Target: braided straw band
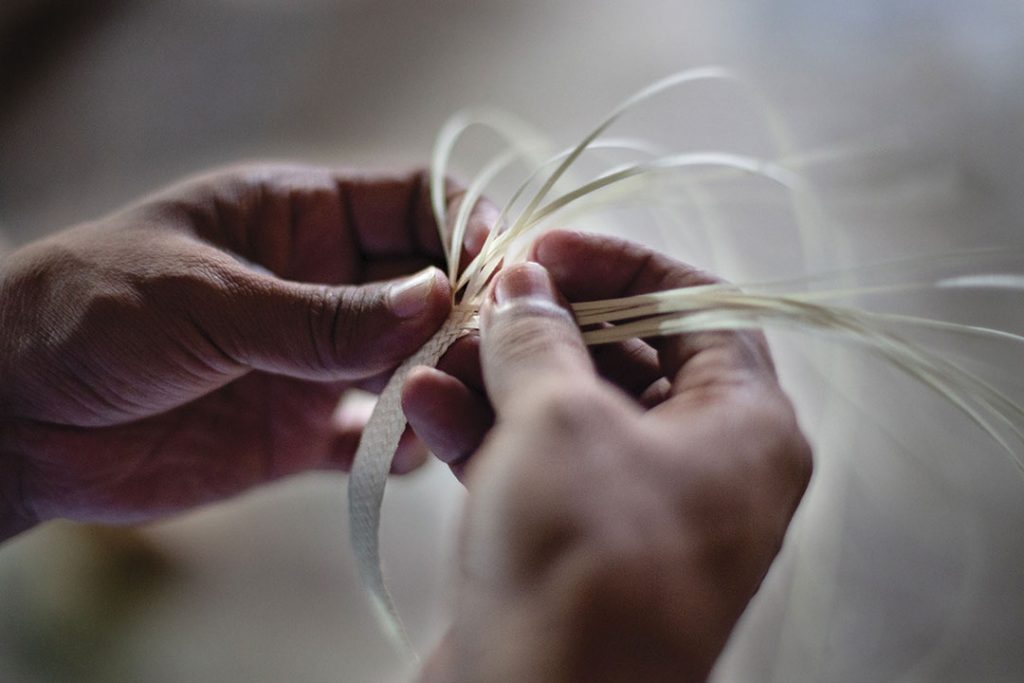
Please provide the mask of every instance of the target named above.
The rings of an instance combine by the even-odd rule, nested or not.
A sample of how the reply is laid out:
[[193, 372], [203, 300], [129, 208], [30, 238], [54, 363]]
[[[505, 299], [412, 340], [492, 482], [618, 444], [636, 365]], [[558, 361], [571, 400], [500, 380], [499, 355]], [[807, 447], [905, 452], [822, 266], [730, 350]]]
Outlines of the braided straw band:
[[434, 366], [454, 342], [469, 331], [474, 312], [457, 306], [437, 333], [416, 353], [400, 365], [384, 388], [366, 425], [353, 462], [348, 486], [350, 538], [360, 575], [381, 628], [402, 652], [415, 661], [415, 655], [383, 578], [380, 557], [379, 534], [382, 500], [393, 457], [407, 424], [401, 404], [402, 388], [412, 368], [422, 365]]

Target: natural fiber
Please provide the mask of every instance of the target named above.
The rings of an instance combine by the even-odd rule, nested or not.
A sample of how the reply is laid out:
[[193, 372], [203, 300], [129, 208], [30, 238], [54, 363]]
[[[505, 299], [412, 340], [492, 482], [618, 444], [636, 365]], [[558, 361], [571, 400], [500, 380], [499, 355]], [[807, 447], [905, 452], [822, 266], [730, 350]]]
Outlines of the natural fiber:
[[[739, 84], [758, 103], [782, 158], [798, 159], [778, 116], [765, 99], [726, 69], [711, 67], [671, 75], [625, 100], [573, 147], [554, 154], [537, 131], [513, 116], [487, 108], [458, 114], [440, 132], [432, 162], [431, 197], [455, 291], [453, 315], [427, 345], [399, 367], [380, 396], [356, 454], [349, 483], [351, 540], [362, 578], [383, 628], [402, 651], [413, 653], [383, 579], [378, 540], [381, 504], [392, 457], [406, 424], [400, 403], [401, 386], [414, 365], [434, 365], [457, 338], [475, 327], [480, 301], [496, 270], [520, 257], [514, 249], [519, 239], [568, 207], [584, 209], [613, 201], [672, 202], [680, 192], [699, 199], [695, 184], [746, 174], [763, 178], [789, 191], [798, 218], [799, 245], [806, 254], [819, 254], [823, 247], [822, 218], [793, 164], [723, 152], [666, 153], [643, 140], [600, 138], [612, 124], [633, 107], [669, 89], [690, 83], [717, 79]], [[732, 330], [767, 327], [811, 332], [861, 346], [946, 399], [1002, 446], [1024, 472], [1024, 409], [987, 381], [903, 336], [902, 331], [930, 330], [1021, 344], [1024, 338], [1008, 332], [910, 316], [876, 313], [827, 303], [865, 293], [944, 288], [990, 287], [1024, 289], [1024, 276], [998, 272], [856, 288], [848, 285], [852, 270], [741, 287], [712, 284], [624, 298], [574, 304], [574, 311], [588, 345], [710, 330]], [[447, 213], [444, 180], [455, 143], [472, 125], [494, 129], [509, 145], [484, 166], [470, 184], [454, 217]], [[463, 269], [460, 257], [472, 207], [494, 179], [519, 162], [531, 170], [508, 199], [479, 253]], [[609, 168], [594, 178], [563, 187], [574, 163], [588, 150], [625, 150], [641, 155], [641, 160]], [[909, 272], [922, 267], [983, 263], [994, 254], [977, 252], [903, 262], [887, 270]], [[885, 272], [885, 265], [859, 267], [862, 272]], [[527, 196], [529, 201], [515, 214], [515, 206]]]

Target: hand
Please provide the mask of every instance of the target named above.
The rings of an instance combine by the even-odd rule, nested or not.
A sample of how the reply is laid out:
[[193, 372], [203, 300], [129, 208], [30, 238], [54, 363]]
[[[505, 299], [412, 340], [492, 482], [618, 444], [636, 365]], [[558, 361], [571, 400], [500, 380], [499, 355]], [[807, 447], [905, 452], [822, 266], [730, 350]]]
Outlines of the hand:
[[[361, 176], [299, 166], [256, 166], [211, 174], [186, 183], [104, 219], [76, 227], [23, 248], [0, 261], [0, 540], [41, 520], [57, 517], [110, 522], [143, 520], [235, 494], [254, 485], [309, 468], [348, 468], [366, 416], [333, 413], [341, 395], [348, 387], [378, 388], [398, 363], [421, 346], [446, 318], [450, 307], [449, 283], [435, 268], [393, 281], [442, 260], [442, 250], [430, 210], [424, 174]], [[425, 457], [421, 444], [406, 438], [396, 461], [400, 470], [412, 469]], [[478, 204], [469, 239], [479, 244], [493, 207]]]
[[426, 673], [441, 680], [704, 680], [771, 564], [811, 473], [811, 456], [790, 404], [778, 386], [765, 340], [756, 332], [712, 332], [600, 347], [590, 356], [558, 292], [574, 300], [609, 298], [710, 282], [708, 276], [641, 247], [614, 239], [563, 232], [546, 235], [534, 248], [536, 263], [512, 267], [501, 273], [482, 312], [478, 368], [472, 339], [453, 349], [438, 370], [418, 369], [405, 385], [404, 404], [411, 423], [428, 445], [459, 470], [467, 463], [470, 500], [465, 519], [459, 587], [453, 628]]

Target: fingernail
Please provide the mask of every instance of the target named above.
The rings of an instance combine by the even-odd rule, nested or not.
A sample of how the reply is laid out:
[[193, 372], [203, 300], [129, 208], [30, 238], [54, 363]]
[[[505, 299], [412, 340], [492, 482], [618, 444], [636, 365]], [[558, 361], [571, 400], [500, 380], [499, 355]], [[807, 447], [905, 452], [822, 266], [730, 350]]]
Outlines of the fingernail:
[[409, 318], [417, 316], [427, 308], [429, 297], [434, 287], [439, 272], [437, 268], [431, 266], [399, 283], [392, 286], [388, 292], [389, 303], [392, 310], [401, 318]]
[[550, 302], [556, 300], [556, 295], [547, 271], [541, 266], [532, 262], [526, 262], [512, 267], [500, 273], [494, 287], [493, 294], [496, 303], [500, 305], [514, 299], [538, 299]]

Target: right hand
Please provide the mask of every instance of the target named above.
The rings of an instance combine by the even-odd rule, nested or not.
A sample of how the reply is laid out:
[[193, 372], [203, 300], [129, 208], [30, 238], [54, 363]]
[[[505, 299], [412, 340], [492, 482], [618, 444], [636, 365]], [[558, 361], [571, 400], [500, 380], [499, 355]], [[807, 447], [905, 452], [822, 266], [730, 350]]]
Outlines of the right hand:
[[502, 271], [482, 312], [478, 366], [474, 339], [457, 345], [439, 367], [414, 371], [404, 390], [404, 406], [413, 429], [441, 458], [467, 469], [470, 500], [465, 519], [455, 623], [427, 673], [444, 680], [704, 680], [780, 548], [788, 523], [809, 481], [812, 458], [789, 402], [779, 387], [764, 337], [757, 332], [710, 332], [600, 347], [591, 356], [559, 292], [575, 300], [608, 298], [709, 282], [707, 275], [639, 246], [611, 238], [561, 232], [547, 235], [533, 249], [538, 264], [520, 264]]

